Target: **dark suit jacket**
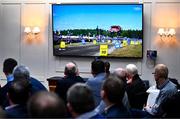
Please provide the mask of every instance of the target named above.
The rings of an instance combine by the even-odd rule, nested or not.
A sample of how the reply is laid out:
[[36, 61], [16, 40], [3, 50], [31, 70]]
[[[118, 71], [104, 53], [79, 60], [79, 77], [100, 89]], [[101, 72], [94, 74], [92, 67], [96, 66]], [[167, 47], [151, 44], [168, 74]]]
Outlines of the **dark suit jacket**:
[[74, 84], [80, 82], [80, 83], [84, 83], [85, 81], [79, 76], [74, 76], [72, 77], [65, 77], [61, 79], [57, 82], [57, 85], [55, 91], [59, 96], [61, 98], [66, 102], [66, 94], [69, 88]]
[[41, 82], [36, 79], [32, 77], [30, 78], [30, 82], [32, 86], [31, 90], [31, 94], [33, 94], [39, 91], [47, 91], [47, 90]]
[[123, 105], [117, 106], [119, 105], [114, 105], [112, 106], [106, 110], [103, 114], [106, 118], [126, 118], [130, 117], [130, 114]]
[[9, 105], [9, 102], [7, 97], [7, 93], [10, 86], [12, 82], [11, 80], [10, 82], [9, 82], [3, 86], [0, 90], [0, 105], [4, 110], [5, 108], [5, 107]]
[[5, 111], [7, 115], [7, 118], [24, 118], [28, 117], [27, 114], [28, 116], [26, 106], [24, 105], [18, 105], [14, 107], [6, 110]]
[[[10, 82], [9, 82], [0, 89], [0, 105], [4, 110], [5, 108], [5, 107], [9, 106], [9, 102], [7, 97], [7, 93], [12, 82], [11, 80]], [[31, 94], [33, 94], [39, 91], [44, 91], [42, 90], [47, 91], [47, 89], [42, 85], [44, 84], [40, 84], [42, 83], [36, 79], [31, 77], [30, 79], [31, 87], [32, 85], [31, 90]]]
[[133, 80], [132, 84], [127, 84], [126, 89], [128, 96], [128, 97], [130, 104], [131, 108], [142, 109], [144, 104], [146, 103], [147, 97], [146, 88], [144, 82], [140, 79], [139, 75], [135, 75], [133, 78]]

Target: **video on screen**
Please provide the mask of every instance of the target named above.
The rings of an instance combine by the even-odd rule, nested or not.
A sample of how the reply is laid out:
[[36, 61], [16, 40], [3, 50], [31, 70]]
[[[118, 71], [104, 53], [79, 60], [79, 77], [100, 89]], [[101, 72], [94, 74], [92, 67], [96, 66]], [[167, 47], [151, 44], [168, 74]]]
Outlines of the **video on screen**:
[[52, 7], [53, 43], [53, 49], [54, 55], [59, 56], [92, 56], [96, 57], [98, 56], [102, 57], [135, 58], [142, 58], [143, 44], [143, 4], [53, 4]]

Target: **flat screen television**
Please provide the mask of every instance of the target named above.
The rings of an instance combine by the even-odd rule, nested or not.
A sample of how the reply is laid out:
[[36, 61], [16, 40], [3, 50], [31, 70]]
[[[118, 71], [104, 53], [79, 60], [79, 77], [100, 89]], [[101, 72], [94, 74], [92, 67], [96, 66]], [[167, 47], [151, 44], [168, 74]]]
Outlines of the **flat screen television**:
[[53, 52], [55, 56], [68, 56], [89, 57], [102, 57], [133, 58], [143, 58], [143, 4], [52, 4], [52, 14], [53, 48]]

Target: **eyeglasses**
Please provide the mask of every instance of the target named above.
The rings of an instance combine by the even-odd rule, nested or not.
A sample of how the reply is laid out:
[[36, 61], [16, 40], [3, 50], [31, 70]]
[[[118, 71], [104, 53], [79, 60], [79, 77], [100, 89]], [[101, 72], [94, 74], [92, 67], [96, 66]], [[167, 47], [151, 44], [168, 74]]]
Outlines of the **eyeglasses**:
[[158, 73], [152, 72], [152, 74], [156, 75]]

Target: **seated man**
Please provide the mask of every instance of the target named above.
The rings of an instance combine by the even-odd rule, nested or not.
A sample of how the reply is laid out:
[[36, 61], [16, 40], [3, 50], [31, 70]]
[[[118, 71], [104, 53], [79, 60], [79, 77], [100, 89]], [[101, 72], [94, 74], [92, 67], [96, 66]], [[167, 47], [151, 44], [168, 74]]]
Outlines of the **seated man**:
[[68, 62], [70, 63], [67, 63], [65, 67], [64, 74], [65, 75], [64, 78], [58, 81], [57, 84], [55, 91], [59, 96], [60, 97], [66, 102], [66, 94], [68, 89], [74, 84], [78, 82], [84, 83], [83, 77], [82, 79], [79, 75], [78, 69], [76, 64], [72, 62]]
[[[123, 81], [123, 84], [126, 90], [127, 81], [126, 83], [127, 80], [126, 79], [126, 74], [127, 74], [125, 69], [121, 68], [117, 68], [116, 70], [115, 68], [114, 75], [118, 77], [119, 80]], [[130, 106], [128, 96], [126, 91], [125, 89], [125, 93], [122, 102], [123, 100], [123, 105], [125, 106], [127, 110], [130, 110]]]
[[146, 88], [144, 83], [141, 79], [138, 74], [138, 70], [136, 66], [137, 65], [132, 64], [128, 64], [126, 67], [127, 75], [127, 82], [126, 89], [128, 96], [131, 108], [140, 109], [142, 109], [144, 105], [145, 103], [146, 105], [147, 97]]
[[5, 110], [8, 118], [26, 118], [28, 116], [27, 113], [26, 104], [28, 100], [30, 95], [28, 94], [30, 94], [31, 86], [29, 81], [25, 79], [21, 79], [17, 80], [14, 80], [11, 84], [8, 91], [8, 97], [10, 106], [6, 107]]
[[69, 89], [67, 93], [67, 106], [69, 111], [72, 115], [73, 118], [85, 119], [96, 118], [102, 118], [102, 116], [98, 114], [94, 111], [92, 110], [95, 108], [95, 104], [94, 100], [93, 95], [89, 87], [86, 85], [82, 83], [77, 83], [75, 84], [71, 87]]
[[64, 102], [54, 93], [43, 91], [41, 91], [32, 96], [28, 102], [28, 113], [30, 117], [35, 118], [65, 118], [66, 116], [66, 108]]
[[125, 118], [130, 117], [130, 115], [128, 111], [124, 106], [122, 101], [124, 96], [125, 91], [125, 87], [124, 86], [123, 81], [118, 79], [117, 76], [113, 75], [110, 74], [105, 81], [102, 86], [101, 92], [101, 96], [106, 105], [106, 107], [104, 111], [104, 113], [103, 113], [106, 118]]
[[0, 93], [0, 105], [4, 108], [9, 105], [9, 102], [7, 98], [7, 93], [10, 85], [14, 79], [14, 78], [12, 73], [15, 66], [17, 66], [17, 61], [15, 59], [9, 58], [5, 60], [3, 64], [3, 71], [6, 76], [7, 80], [7, 83], [1, 88]]
[[159, 64], [155, 66], [155, 70], [154, 75], [155, 80], [157, 89], [161, 90], [160, 91], [155, 101], [155, 104], [151, 107], [147, 106], [144, 108], [146, 112], [147, 112], [152, 115], [157, 117], [162, 116], [164, 112], [162, 108], [162, 105], [161, 104], [177, 92], [177, 89], [175, 84], [168, 80], [168, 69], [166, 65], [162, 64]]
[[100, 93], [102, 84], [106, 77], [105, 69], [105, 65], [103, 61], [99, 60], [94, 60], [91, 64], [91, 72], [93, 76], [93, 78], [89, 78], [86, 83], [91, 89], [92, 90], [95, 101], [95, 106], [98, 106], [100, 104], [101, 98]]
[[155, 88], [158, 90], [157, 95], [157, 97], [155, 99], [154, 104], [150, 105], [152, 106], [147, 105], [144, 107], [144, 111], [136, 110], [132, 110], [133, 116], [134, 117], [139, 118], [146, 117], [150, 118], [155, 117], [162, 117], [164, 114], [166, 110], [163, 110], [166, 108], [163, 108], [163, 104], [166, 100], [172, 96], [177, 93], [177, 89], [175, 84], [170, 81], [169, 82], [168, 75], [168, 69], [166, 65], [162, 64], [157, 64], [155, 67], [154, 77], [156, 84]]
[[[120, 68], [116, 68], [118, 69], [114, 69], [116, 70], [112, 73], [116, 76], [117, 76], [118, 79], [122, 81], [123, 81], [123, 85], [126, 86], [126, 73], [125, 69]], [[130, 106], [127, 94], [127, 92], [125, 91], [122, 101], [123, 104], [128, 111], [130, 111]], [[102, 113], [104, 110], [106, 106], [106, 105], [102, 99], [100, 103], [96, 108], [95, 111], [99, 113]], [[108, 77], [107, 75], [106, 79]]]
[[47, 90], [41, 82], [36, 79], [32, 77], [30, 77], [30, 72], [28, 67], [22, 65], [17, 67], [16, 67], [13, 72], [14, 79], [18, 80], [18, 79], [22, 78], [30, 81], [30, 82], [32, 86], [31, 90], [31, 94], [33, 94], [39, 91], [43, 91], [41, 90], [47, 91]]
[[124, 82], [124, 86], [126, 87], [127, 83], [127, 78], [126, 80], [127, 76], [127, 73], [125, 69], [121, 68], [117, 68], [116, 70], [115, 68], [114, 74], [120, 79]]

